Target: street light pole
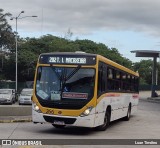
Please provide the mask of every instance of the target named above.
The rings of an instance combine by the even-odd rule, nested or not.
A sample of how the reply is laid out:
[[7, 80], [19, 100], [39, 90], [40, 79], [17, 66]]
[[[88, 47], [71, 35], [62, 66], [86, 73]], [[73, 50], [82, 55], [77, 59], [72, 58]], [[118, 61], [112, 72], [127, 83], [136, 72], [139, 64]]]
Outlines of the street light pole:
[[16, 88], [15, 91], [17, 95], [17, 88], [18, 84], [17, 83], [18, 83], [17, 74], [17, 60], [18, 62], [17, 55], [17, 43], [18, 45], [17, 40], [17, 34], [18, 36], [17, 27], [17, 21], [18, 17], [16, 17], [16, 34], [15, 38], [16, 44], [16, 62], [15, 60], [16, 64]]
[[24, 11], [21, 11], [17, 17], [13, 17], [9, 20], [11, 20], [15, 19], [16, 21], [16, 34], [15, 38], [16, 46], [16, 75], [15, 80], [16, 78], [16, 83], [15, 90], [17, 94], [18, 82], [18, 75], [17, 71], [18, 67], [17, 69], [18, 57], [17, 51], [18, 45], [18, 36], [17, 27], [17, 23], [18, 19], [22, 19], [28, 17], [38, 17], [36, 16], [25, 16], [20, 18], [20, 16], [23, 12], [24, 14]]

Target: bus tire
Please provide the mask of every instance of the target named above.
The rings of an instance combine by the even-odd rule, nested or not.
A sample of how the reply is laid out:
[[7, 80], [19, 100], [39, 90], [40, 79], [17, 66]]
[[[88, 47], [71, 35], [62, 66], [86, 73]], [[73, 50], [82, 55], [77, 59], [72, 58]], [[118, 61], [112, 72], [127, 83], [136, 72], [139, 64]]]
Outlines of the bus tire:
[[129, 105], [128, 108], [127, 114], [124, 118], [125, 121], [129, 121], [131, 114], [131, 105]]
[[64, 128], [65, 126], [66, 125], [61, 125], [51, 124], [56, 128]]
[[97, 130], [101, 131], [105, 131], [108, 127], [110, 123], [110, 115], [108, 111], [106, 111], [104, 119], [104, 123], [96, 128]]

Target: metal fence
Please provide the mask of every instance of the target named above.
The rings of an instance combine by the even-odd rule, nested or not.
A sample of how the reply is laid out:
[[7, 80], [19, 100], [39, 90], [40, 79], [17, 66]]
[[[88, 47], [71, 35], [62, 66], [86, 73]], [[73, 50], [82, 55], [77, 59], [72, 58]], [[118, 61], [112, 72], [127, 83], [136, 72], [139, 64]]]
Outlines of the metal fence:
[[[139, 85], [139, 90], [142, 91], [146, 91], [144, 90], [148, 91], [146, 90], [151, 90], [152, 86], [153, 85]], [[156, 85], [155, 88], [156, 90], [160, 90], [160, 85]]]

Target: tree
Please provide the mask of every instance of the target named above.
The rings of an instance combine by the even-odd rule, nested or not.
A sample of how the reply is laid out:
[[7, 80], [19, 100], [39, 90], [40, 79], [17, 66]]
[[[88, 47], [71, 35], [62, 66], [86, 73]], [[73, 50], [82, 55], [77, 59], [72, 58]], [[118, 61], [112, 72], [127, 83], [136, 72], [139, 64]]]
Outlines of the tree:
[[73, 35], [73, 33], [70, 28], [69, 28], [67, 32], [65, 33], [64, 38], [68, 40], [70, 40]]
[[146, 84], [151, 85], [152, 83], [152, 66], [153, 64], [152, 60], [142, 60], [139, 62], [134, 63], [134, 70], [139, 72], [140, 78], [140, 84]]
[[[105, 44], [99, 43], [94, 42], [90, 40], [78, 40], [74, 41], [63, 38], [61, 38], [54, 36], [48, 34], [39, 38], [28, 38], [22, 39], [24, 38], [19, 39], [18, 50], [18, 80], [20, 81], [33, 80], [36, 64], [38, 57], [41, 53], [56, 52], [68, 52], [83, 51], [87, 53], [89, 53], [98, 54], [103, 56], [116, 62], [129, 68], [131, 68], [132, 64], [133, 63], [129, 60], [123, 57], [122, 56], [118, 51], [118, 49], [114, 48], [108, 48]], [[8, 65], [15, 67], [15, 59], [13, 56], [8, 60], [8, 64], [6, 60], [5, 73], [6, 79], [9, 79], [14, 80], [14, 78], [12, 74], [7, 70], [7, 65], [10, 66]]]
[[122, 56], [118, 51], [118, 49], [114, 48], [110, 48], [112, 49], [108, 48], [105, 44], [100, 43], [96, 43], [90, 40], [76, 40], [75, 43], [79, 45], [79, 50], [89, 53], [91, 53], [98, 54], [103, 56], [120, 64], [128, 68], [132, 69], [132, 61], [131, 61], [128, 59]]
[[13, 49], [14, 43], [14, 38], [15, 36], [13, 32], [12, 33], [12, 29], [11, 27], [8, 23], [6, 17], [10, 17], [12, 15], [9, 13], [3, 13], [3, 9], [0, 9], [0, 47], [1, 51], [2, 49], [4, 50], [9, 49]]

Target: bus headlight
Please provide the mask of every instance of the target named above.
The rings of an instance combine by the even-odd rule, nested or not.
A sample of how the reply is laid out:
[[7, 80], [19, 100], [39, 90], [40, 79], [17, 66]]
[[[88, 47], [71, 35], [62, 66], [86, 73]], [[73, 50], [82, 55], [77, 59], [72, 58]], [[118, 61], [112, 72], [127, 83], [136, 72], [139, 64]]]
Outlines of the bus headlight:
[[39, 108], [36, 104], [35, 109], [37, 112], [39, 109]]
[[88, 116], [93, 108], [92, 106], [90, 107], [89, 107], [80, 115], [81, 117], [86, 116]]
[[39, 113], [42, 113], [39, 107], [34, 103], [33, 106], [35, 111]]

